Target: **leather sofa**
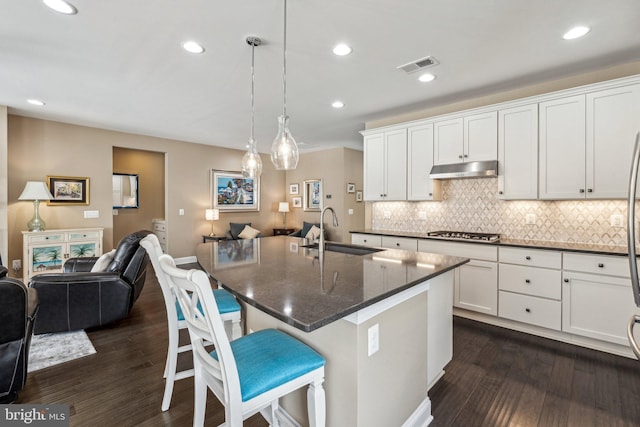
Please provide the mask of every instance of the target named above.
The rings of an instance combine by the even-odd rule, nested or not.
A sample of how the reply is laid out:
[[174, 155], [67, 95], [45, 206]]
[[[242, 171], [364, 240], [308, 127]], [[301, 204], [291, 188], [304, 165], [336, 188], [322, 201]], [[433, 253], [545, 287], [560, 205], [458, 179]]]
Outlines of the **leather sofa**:
[[30, 287], [37, 290], [40, 302], [39, 314], [35, 323], [34, 333], [38, 334], [77, 330], [103, 326], [127, 317], [144, 286], [148, 259], [145, 249], [139, 245], [139, 241], [152, 232], [148, 231], [139, 231], [125, 236], [119, 243], [113, 255], [113, 259], [104, 271], [90, 272], [98, 257], [72, 258], [65, 262], [62, 273], [43, 274], [34, 276], [30, 282]]
[[29, 350], [35, 317], [38, 311], [38, 295], [35, 289], [27, 288], [21, 281], [6, 277], [7, 271], [6, 267], [0, 265], [0, 404], [11, 403], [16, 400], [18, 393], [23, 387], [26, 382]]

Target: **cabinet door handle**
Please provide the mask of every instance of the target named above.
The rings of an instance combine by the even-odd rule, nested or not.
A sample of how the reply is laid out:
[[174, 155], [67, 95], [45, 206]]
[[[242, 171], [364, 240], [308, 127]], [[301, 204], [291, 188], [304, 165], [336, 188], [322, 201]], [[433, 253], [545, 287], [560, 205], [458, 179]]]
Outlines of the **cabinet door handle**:
[[428, 193], [429, 196], [433, 196], [433, 193]]
[[581, 193], [585, 193], [585, 190], [584, 189], [580, 189], [579, 192]]
[[465, 153], [463, 157], [465, 158], [468, 158], [468, 155], [466, 154]]
[[531, 309], [529, 308], [525, 308], [525, 310], [527, 313], [531, 313]]
[[604, 268], [604, 264], [603, 263], [599, 263], [598, 266], [600, 268]]
[[399, 247], [400, 245], [400, 243], [396, 243], [396, 246]]
[[531, 256], [526, 256], [525, 259], [527, 260], [531, 260]]
[[590, 188], [588, 189], [587, 190], [588, 193], [592, 193], [593, 191], [594, 190]]
[[529, 284], [532, 282], [528, 279], [525, 279], [525, 283]]
[[501, 195], [503, 194], [503, 191], [499, 191], [498, 194]]
[[458, 156], [460, 160], [461, 159], [464, 157], [461, 155]]
[[569, 283], [569, 279], [567, 278], [565, 278], [564, 281], [565, 283]]

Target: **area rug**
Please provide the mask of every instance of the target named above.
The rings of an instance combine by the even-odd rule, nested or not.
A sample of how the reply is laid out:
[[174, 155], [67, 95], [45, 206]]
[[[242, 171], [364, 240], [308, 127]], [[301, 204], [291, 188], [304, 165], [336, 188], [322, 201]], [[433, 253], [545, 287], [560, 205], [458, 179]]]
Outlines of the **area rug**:
[[28, 372], [32, 372], [96, 353], [96, 351], [84, 330], [68, 332], [44, 334], [32, 336], [28, 364]]

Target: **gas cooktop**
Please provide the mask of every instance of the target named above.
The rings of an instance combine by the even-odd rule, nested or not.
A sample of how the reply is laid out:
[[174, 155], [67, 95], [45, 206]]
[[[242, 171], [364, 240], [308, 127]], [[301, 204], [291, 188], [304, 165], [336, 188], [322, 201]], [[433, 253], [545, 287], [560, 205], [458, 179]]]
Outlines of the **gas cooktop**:
[[500, 239], [500, 234], [488, 233], [459, 232], [456, 231], [436, 231], [430, 232], [426, 236], [450, 240], [473, 241], [478, 241], [482, 242], [491, 243], [498, 242]]

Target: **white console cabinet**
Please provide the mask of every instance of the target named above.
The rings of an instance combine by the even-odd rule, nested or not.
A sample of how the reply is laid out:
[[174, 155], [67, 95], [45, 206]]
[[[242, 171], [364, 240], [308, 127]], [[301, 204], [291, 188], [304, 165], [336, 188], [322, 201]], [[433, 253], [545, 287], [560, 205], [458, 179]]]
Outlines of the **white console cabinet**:
[[23, 231], [23, 282], [28, 285], [30, 278], [37, 274], [61, 272], [64, 264], [69, 258], [101, 256], [103, 249], [103, 228], [83, 228], [79, 229], [63, 229], [34, 232]]
[[152, 228], [153, 232], [158, 238], [161, 247], [163, 252], [167, 254], [167, 230], [166, 221], [163, 219], [152, 219]]

